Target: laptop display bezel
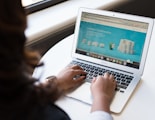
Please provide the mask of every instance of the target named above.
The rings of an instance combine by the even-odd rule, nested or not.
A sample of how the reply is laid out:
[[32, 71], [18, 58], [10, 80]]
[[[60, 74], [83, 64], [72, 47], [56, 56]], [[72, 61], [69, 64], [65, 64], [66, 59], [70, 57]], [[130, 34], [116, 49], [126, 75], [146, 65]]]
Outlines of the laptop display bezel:
[[[96, 10], [84, 8], [80, 8], [78, 14], [78, 16], [76, 22], [74, 37], [74, 40], [72, 52], [72, 57], [87, 61], [94, 63], [112, 68], [122, 70], [120, 71], [124, 71], [135, 74], [142, 74], [143, 72], [144, 67], [146, 58], [147, 57], [147, 53], [149, 46], [150, 39], [152, 32], [153, 24], [153, 20], [150, 18], [139, 16], [126, 14], [113, 12], [111, 11], [100, 10]], [[80, 24], [81, 20], [81, 16], [83, 12], [93, 13], [93, 14], [109, 16], [119, 18], [141, 22], [148, 23], [148, 29], [146, 35], [146, 39], [144, 45], [143, 51], [140, 64], [139, 69], [126, 66], [110, 62], [99, 59], [94, 58], [87, 56], [76, 53], [77, 42], [79, 33]]]

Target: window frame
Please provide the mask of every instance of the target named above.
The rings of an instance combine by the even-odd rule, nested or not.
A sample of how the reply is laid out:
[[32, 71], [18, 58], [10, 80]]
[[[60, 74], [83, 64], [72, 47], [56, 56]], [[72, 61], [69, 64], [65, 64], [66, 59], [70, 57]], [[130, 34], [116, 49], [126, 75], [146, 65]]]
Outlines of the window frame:
[[66, 0], [45, 0], [38, 2], [24, 7], [26, 11], [27, 14], [30, 14], [43, 9], [49, 7], [60, 3], [63, 2], [68, 1]]

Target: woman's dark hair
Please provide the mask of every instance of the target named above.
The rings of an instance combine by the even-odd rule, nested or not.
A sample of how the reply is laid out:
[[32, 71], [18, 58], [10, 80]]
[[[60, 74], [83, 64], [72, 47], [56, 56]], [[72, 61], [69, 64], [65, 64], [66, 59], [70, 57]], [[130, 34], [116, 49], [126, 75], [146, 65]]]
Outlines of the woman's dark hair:
[[[26, 28], [26, 15], [24, 10], [21, 4], [21, 0], [0, 0], [0, 92], [1, 96], [0, 101], [0, 119], [11, 120], [9, 119], [17, 118], [15, 119], [22, 117], [23, 113], [26, 116], [30, 116], [27, 114], [32, 114], [32, 112], [38, 102], [36, 101], [37, 99], [38, 98], [37, 93], [34, 86], [35, 79], [31, 77], [30, 71], [32, 67], [34, 68], [37, 64], [37, 62], [34, 62], [34, 58], [38, 58], [37, 54], [32, 54], [32, 52], [28, 50], [26, 50], [25, 46], [26, 38], [24, 33]], [[32, 115], [30, 115], [32, 120]], [[34, 103], [35, 100], [36, 102]], [[25, 109], [23, 110], [20, 109]]]
[[6, 70], [7, 71], [11, 71], [16, 69], [16, 67], [20, 66], [21, 62], [21, 61], [23, 58], [23, 50], [26, 39], [25, 38], [24, 31], [26, 27], [26, 17], [25, 12], [21, 5], [21, 1], [19, 0], [1, 0], [0, 3], [0, 59], [0, 71], [2, 72]]
[[25, 46], [26, 38], [24, 32], [26, 28], [27, 24], [26, 23], [26, 14], [23, 7], [22, 8], [21, 0], [0, 0], [0, 73], [5, 72], [11, 71], [15, 71], [17, 69], [22, 66], [23, 62], [25, 62], [34, 67], [37, 63], [36, 62], [32, 62], [32, 59], [35, 60], [38, 58], [38, 54], [32, 54], [30, 50], [26, 50], [24, 46]]
[[19, 33], [24, 32], [24, 31], [26, 27], [26, 17], [25, 12], [21, 4], [21, 0], [1, 0], [0, 3], [0, 31], [6, 32], [9, 33], [9, 32], [11, 33], [15, 32], [13, 33]]
[[[26, 28], [26, 15], [24, 10], [21, 4], [21, 0], [0, 0], [0, 96], [1, 94], [0, 101], [0, 120], [44, 120], [48, 116], [52, 118], [61, 118], [60, 113], [58, 116], [54, 116], [59, 112], [57, 108], [53, 104], [56, 99], [62, 94], [58, 89], [55, 82], [51, 83], [41, 84], [42, 83], [34, 84], [37, 79], [31, 78], [31, 74], [36, 66], [38, 66], [39, 57], [40, 57], [38, 53], [27, 49], [25, 47], [26, 38], [24, 32]], [[49, 110], [46, 113], [48, 103], [52, 103], [53, 109], [51, 109], [48, 115], [47, 114]], [[67, 114], [64, 114], [66, 120], [66, 115], [69, 120]]]

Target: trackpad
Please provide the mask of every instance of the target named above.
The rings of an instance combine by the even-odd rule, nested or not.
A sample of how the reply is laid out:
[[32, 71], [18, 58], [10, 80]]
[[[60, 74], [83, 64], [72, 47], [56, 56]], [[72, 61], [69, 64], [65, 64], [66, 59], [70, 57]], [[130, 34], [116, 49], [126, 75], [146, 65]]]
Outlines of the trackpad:
[[92, 97], [90, 89], [90, 83], [85, 83], [81, 85], [81, 86], [71, 93], [70, 93], [65, 96], [72, 98], [83, 102], [88, 104], [92, 104]]

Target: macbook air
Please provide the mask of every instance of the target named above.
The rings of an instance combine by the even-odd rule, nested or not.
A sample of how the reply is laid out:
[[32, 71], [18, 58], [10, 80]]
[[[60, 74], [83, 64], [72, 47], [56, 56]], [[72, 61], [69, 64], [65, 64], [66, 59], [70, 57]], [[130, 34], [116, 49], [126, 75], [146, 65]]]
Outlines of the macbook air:
[[73, 43], [72, 56], [73, 62], [72, 60], [71, 64], [76, 64], [81, 66], [87, 73], [86, 82], [73, 92], [67, 95], [67, 96], [88, 104], [92, 104], [93, 97], [91, 96], [90, 87], [91, 81], [93, 77], [100, 75], [104, 75], [105, 72], [107, 72], [114, 75], [117, 83], [116, 93], [110, 107], [110, 110], [115, 113], [120, 113], [123, 109], [140, 80], [143, 73], [146, 58], [153, 26], [153, 19], [145, 17], [126, 14], [109, 11], [89, 9], [85, 8], [80, 8], [79, 11], [76, 23], [75, 32], [74, 42]]

